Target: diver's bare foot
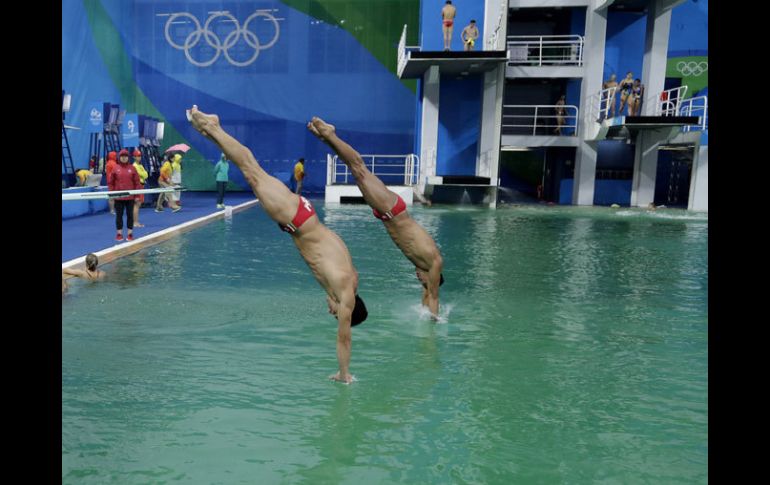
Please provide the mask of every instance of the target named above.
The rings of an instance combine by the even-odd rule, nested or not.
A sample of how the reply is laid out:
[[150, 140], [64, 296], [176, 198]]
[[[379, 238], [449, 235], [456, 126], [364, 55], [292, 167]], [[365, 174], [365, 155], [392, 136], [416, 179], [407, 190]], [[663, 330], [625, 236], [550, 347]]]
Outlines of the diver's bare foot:
[[189, 110], [189, 114], [188, 118], [195, 129], [200, 132], [204, 136], [209, 136], [209, 132], [220, 127], [218, 116], [213, 114], [209, 115], [199, 111], [197, 105], [193, 105], [193, 107]]
[[313, 117], [311, 121], [307, 126], [310, 131], [319, 138], [323, 140], [326, 140], [335, 134], [335, 126], [325, 122], [321, 119], [317, 117]]

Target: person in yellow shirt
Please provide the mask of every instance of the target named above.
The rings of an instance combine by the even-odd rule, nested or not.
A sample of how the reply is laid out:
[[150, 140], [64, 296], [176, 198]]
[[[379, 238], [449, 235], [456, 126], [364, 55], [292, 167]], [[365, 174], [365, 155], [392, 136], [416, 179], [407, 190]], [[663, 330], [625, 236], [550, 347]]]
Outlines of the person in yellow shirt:
[[[182, 181], [182, 167], [181, 163], [182, 159], [182, 154], [177, 153], [173, 156], [171, 165], [172, 169], [171, 182], [174, 185], [181, 185]], [[171, 194], [171, 197], [177, 206], [181, 206], [181, 191], [176, 191]]]
[[77, 171], [76, 172], [76, 176], [78, 180], [77, 185], [78, 186], [85, 186], [88, 178], [88, 176], [93, 175], [93, 171], [85, 169], [81, 169]]
[[[133, 165], [136, 170], [139, 177], [142, 188], [145, 188], [145, 182], [148, 176], [148, 174], [142, 163], [142, 154], [137, 148], [133, 152], [134, 161]], [[133, 210], [134, 212], [134, 227], [144, 227], [144, 225], [139, 223], [139, 210], [144, 201], [144, 194], [139, 194], [135, 196], [135, 201]]]
[[304, 165], [304, 158], [300, 158], [294, 167], [294, 181], [296, 184], [296, 188], [295, 193], [299, 195], [301, 192], [302, 186], [302, 182], [305, 176]]
[[[171, 161], [171, 155], [167, 155], [166, 160], [161, 167], [158, 182], [159, 187], [164, 188], [173, 186], [171, 179], [172, 173], [173, 171]], [[163, 212], [163, 203], [164, 199], [167, 200], [169, 207], [175, 212], [181, 209], [169, 196], [171, 194], [167, 192], [159, 193], [156, 205], [155, 212]]]

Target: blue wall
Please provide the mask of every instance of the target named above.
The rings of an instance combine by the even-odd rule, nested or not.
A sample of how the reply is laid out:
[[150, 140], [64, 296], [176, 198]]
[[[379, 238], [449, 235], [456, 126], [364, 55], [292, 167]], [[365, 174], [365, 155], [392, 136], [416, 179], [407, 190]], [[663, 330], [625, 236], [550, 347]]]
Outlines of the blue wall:
[[[443, 36], [441, 11], [445, 4], [445, 0], [422, 0], [421, 7], [420, 44], [423, 51], [443, 51]], [[460, 36], [463, 29], [469, 24], [471, 19], [476, 20], [476, 24], [479, 31], [479, 37], [476, 44], [475, 50], [483, 50], [484, 26], [484, 1], [478, 0], [453, 0], [452, 3], [457, 9], [451, 43], [451, 50], [460, 52], [464, 49]]]
[[[192, 129], [183, 111], [195, 102], [203, 111], [217, 113], [226, 129], [253, 152], [269, 173], [288, 173], [298, 157], [305, 157], [308, 166], [305, 186], [310, 194], [324, 192], [328, 148], [308, 132], [305, 125], [312, 116], [319, 116], [336, 125], [341, 136], [362, 153], [409, 153], [414, 149], [415, 94], [345, 28], [317, 19], [276, 0], [210, 2], [197, 0], [152, 2], [145, 0], [62, 0], [62, 88], [73, 94], [73, 106], [66, 123], [84, 128], [87, 122], [86, 104], [90, 101], [111, 101], [132, 112], [151, 115], [150, 107], [166, 122], [166, 132], [175, 131], [177, 140], [189, 143], [194, 149], [186, 158], [204, 159], [213, 164], [219, 157], [219, 149]], [[165, 34], [170, 13], [187, 12], [203, 25], [214, 10], [228, 10], [241, 25], [257, 10], [268, 9], [279, 20], [280, 32], [274, 46], [261, 50], [253, 63], [240, 67], [228, 61], [222, 52], [210, 66], [195, 66], [182, 51], [172, 47]], [[76, 168], [87, 162], [88, 133], [71, 132], [72, 153]], [[193, 29], [189, 17], [181, 17], [168, 27], [169, 37], [180, 45]], [[264, 46], [276, 35], [272, 22], [258, 17], [249, 27]], [[246, 62], [254, 52], [242, 39], [228, 53], [235, 62]], [[188, 53], [200, 62], [212, 58], [216, 52], [202, 41]], [[211, 28], [221, 41], [234, 29], [228, 19], [213, 20]], [[231, 180], [243, 188], [248, 187], [239, 170], [231, 171]], [[398, 36], [392, 39], [394, 59]], [[145, 106], [148, 110], [138, 109], [131, 104]]]
[[646, 14], [610, 11], [607, 18], [607, 32], [605, 53], [604, 80], [608, 79], [611, 74], [616, 74], [618, 83], [625, 76], [627, 71], [632, 71], [635, 78], [642, 78], [642, 71], [646, 30]]
[[442, 77], [440, 81], [439, 103], [440, 101], [437, 154], [436, 175], [475, 175], [480, 125], [483, 75], [475, 75], [460, 79], [456, 79], [449, 77]]
[[672, 9], [668, 51], [669, 57], [692, 56], [703, 56], [708, 55], [708, 0], [688, 0]]

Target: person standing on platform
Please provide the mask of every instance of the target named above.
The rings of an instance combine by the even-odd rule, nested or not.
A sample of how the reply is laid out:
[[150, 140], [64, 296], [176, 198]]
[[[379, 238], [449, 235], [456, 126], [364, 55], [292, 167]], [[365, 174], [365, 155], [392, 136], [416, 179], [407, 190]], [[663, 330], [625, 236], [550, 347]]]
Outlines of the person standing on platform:
[[[173, 156], [171, 165], [172, 169], [171, 183], [174, 185], [181, 185], [182, 181], [182, 164], [181, 166], [182, 155], [178, 153]], [[177, 190], [172, 193], [172, 198], [176, 206], [181, 206], [181, 191]]]
[[442, 25], [444, 44], [444, 51], [450, 51], [451, 47], [451, 41], [453, 30], [454, 21], [456, 14], [456, 7], [453, 6], [451, 0], [446, 0], [446, 3], [441, 12], [442, 18]]
[[[171, 161], [171, 154], [166, 154], [166, 160], [162, 165], [159, 173], [158, 184], [160, 188], [165, 188], [172, 187], [171, 178], [173, 171]], [[164, 200], [167, 202], [169, 207], [175, 212], [179, 211], [182, 208], [174, 202], [169, 192], [160, 192], [158, 196], [156, 204], [155, 212], [163, 212], [163, 204]]]
[[[106, 179], [109, 186], [109, 181], [111, 173], [117, 164], [117, 153], [113, 151], [108, 153], [108, 159], [105, 167]], [[115, 215], [115, 200], [111, 198], [108, 201], [109, 206], [110, 214]]]
[[468, 26], [465, 27], [461, 33], [461, 39], [463, 42], [465, 51], [469, 51], [474, 50], [475, 42], [479, 36], [479, 32], [475, 20], [471, 20]]
[[302, 183], [305, 176], [304, 165], [304, 158], [300, 158], [294, 167], [293, 172], [293, 181], [296, 186], [295, 193], [299, 195], [301, 194], [302, 187]]
[[[115, 168], [111, 171], [108, 181], [109, 191], [139, 190], [141, 187], [139, 176], [133, 166], [129, 161], [129, 154], [127, 149], [121, 149], [119, 156], [119, 162]], [[127, 233], [126, 240], [133, 241], [133, 230], [134, 222], [133, 217], [134, 195], [127, 195], [127, 196], [115, 198], [116, 222], [117, 233], [115, 239], [117, 241], [123, 241], [123, 217], [124, 209], [126, 212]]]
[[[142, 153], [136, 148], [133, 153], [134, 162], [133, 166], [139, 177], [141, 188], [145, 189], [145, 182], [148, 176], [148, 174], [142, 163]], [[134, 217], [134, 227], [144, 227], [144, 225], [139, 223], [139, 210], [145, 199], [143, 194], [136, 194], [133, 211]]]
[[216, 182], [218, 195], [217, 198], [217, 209], [224, 209], [225, 207], [223, 201], [225, 192], [229, 179], [229, 164], [225, 154], [222, 152], [220, 159], [215, 166], [214, 171]]

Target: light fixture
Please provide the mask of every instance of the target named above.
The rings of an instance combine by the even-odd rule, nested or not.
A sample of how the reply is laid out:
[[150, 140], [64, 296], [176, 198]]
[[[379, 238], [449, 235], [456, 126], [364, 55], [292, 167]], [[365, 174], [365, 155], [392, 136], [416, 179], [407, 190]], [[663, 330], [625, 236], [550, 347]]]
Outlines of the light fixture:
[[503, 146], [502, 148], [501, 146], [501, 151], [509, 151], [513, 152], [520, 151], [531, 151], [531, 148], [527, 147], [509, 146]]
[[156, 128], [156, 139], [158, 140], [162, 140], [164, 136], [164, 122], [158, 122]]
[[67, 112], [70, 110], [71, 104], [71, 94], [65, 94], [63, 97], [62, 112]]

